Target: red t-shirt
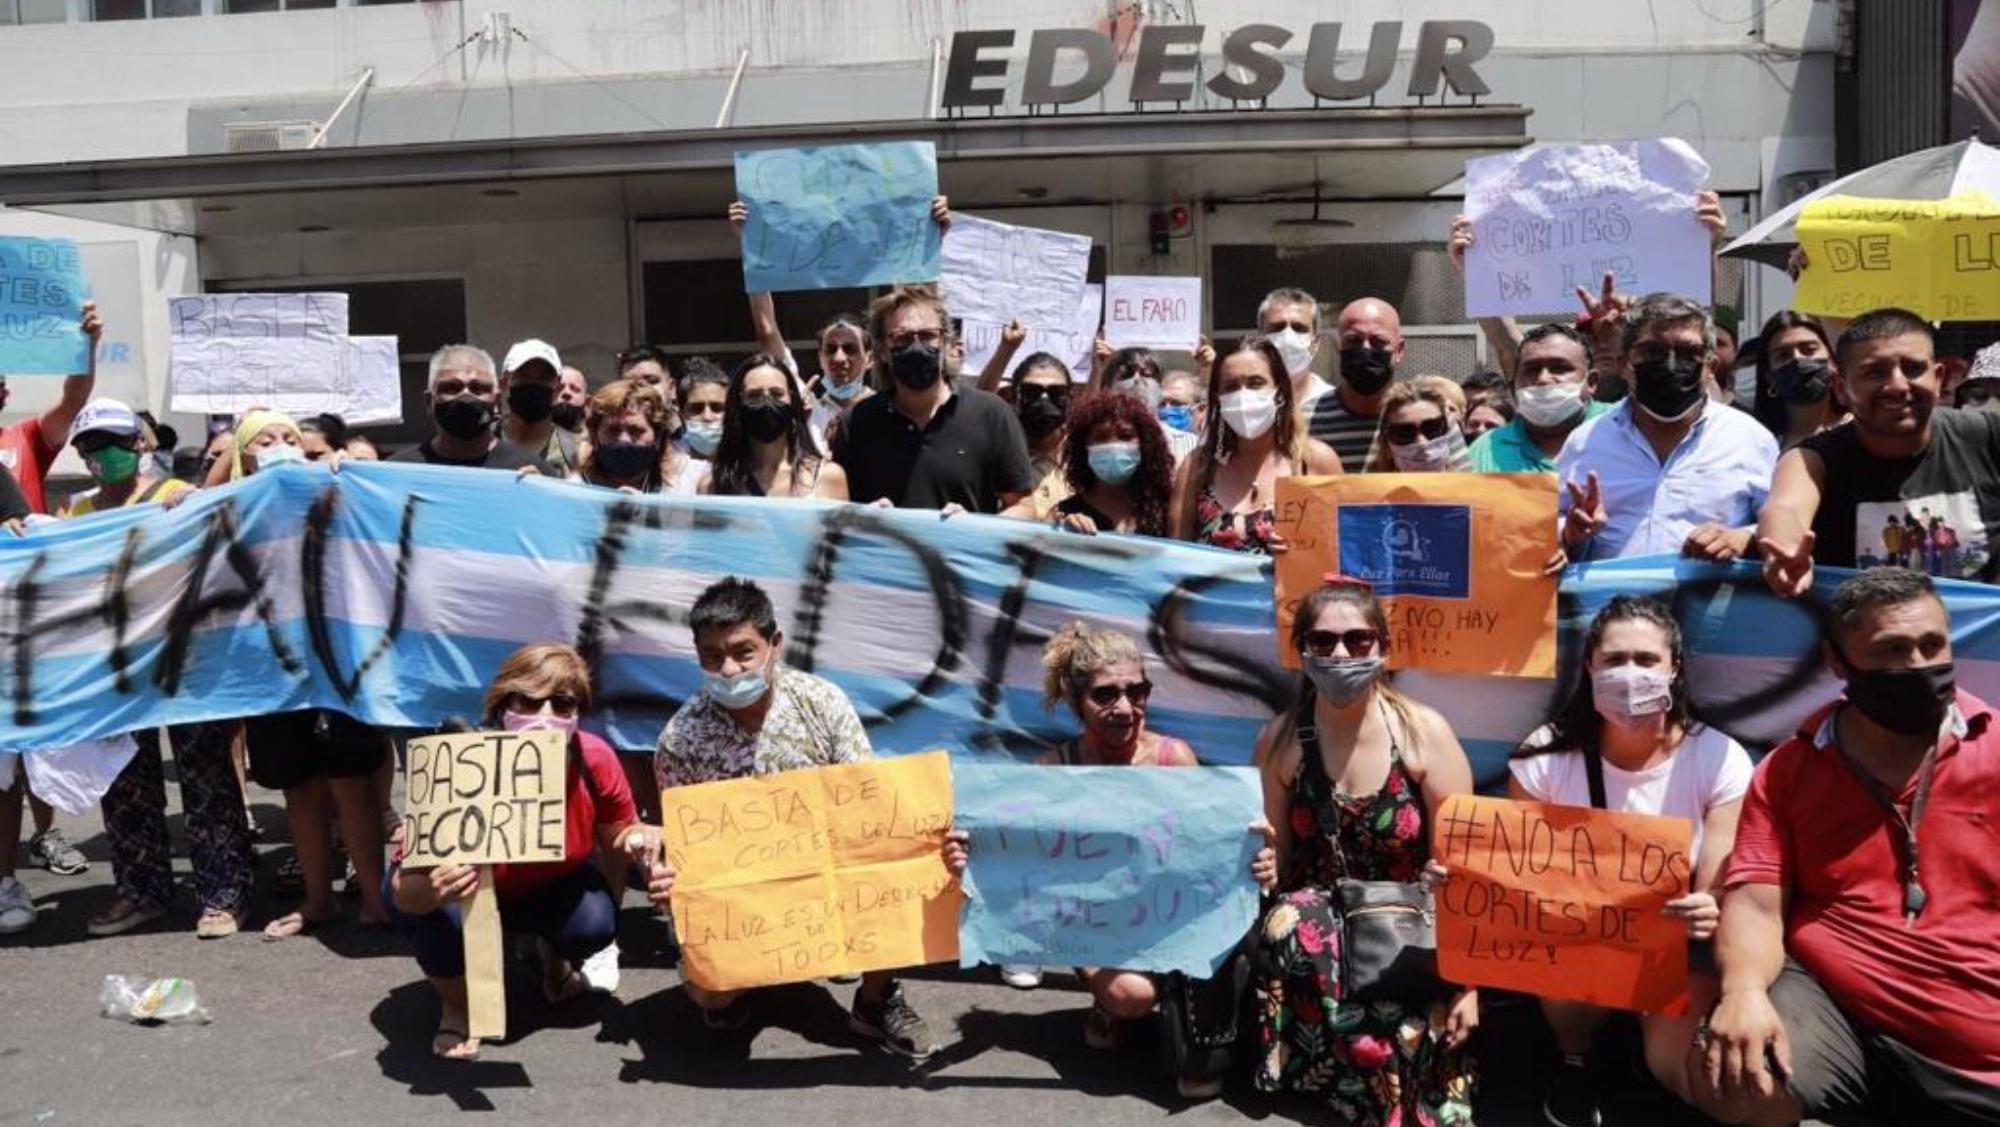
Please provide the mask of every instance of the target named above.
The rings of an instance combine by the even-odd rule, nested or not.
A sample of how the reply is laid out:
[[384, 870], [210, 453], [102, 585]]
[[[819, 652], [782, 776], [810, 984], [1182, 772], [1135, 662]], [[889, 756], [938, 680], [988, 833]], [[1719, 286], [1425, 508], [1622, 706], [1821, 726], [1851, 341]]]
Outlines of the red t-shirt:
[[[504, 905], [515, 902], [587, 864], [595, 845], [597, 827], [622, 825], [636, 819], [636, 809], [622, 768], [610, 746], [595, 734], [579, 733], [581, 756], [571, 757], [565, 809], [565, 854], [563, 862], [493, 865], [493, 878], [498, 900]], [[589, 786], [576, 768], [578, 759], [593, 781]]]
[[[1992, 1084], [2000, 1078], [2000, 903], [2000, 736], [1988, 705], [1961, 690], [1956, 699], [1969, 731], [1941, 747], [1929, 799], [1919, 825], [1920, 873], [1928, 902], [1912, 926], [1906, 926], [1901, 879], [1901, 833], [1832, 748], [1815, 742], [1834, 706], [1822, 709], [1759, 766], [1742, 811], [1725, 885], [1774, 884], [1790, 891], [1785, 937], [1787, 952], [1814, 975], [1846, 1013], [1867, 1028], [1894, 1038], [1938, 1062]], [[1914, 776], [1900, 799], [1906, 809], [1917, 787]]]
[[37, 415], [20, 422], [0, 429], [0, 463], [13, 473], [33, 512], [44, 515], [48, 512], [44, 488], [44, 479], [60, 451], [50, 449], [43, 439], [42, 420]]

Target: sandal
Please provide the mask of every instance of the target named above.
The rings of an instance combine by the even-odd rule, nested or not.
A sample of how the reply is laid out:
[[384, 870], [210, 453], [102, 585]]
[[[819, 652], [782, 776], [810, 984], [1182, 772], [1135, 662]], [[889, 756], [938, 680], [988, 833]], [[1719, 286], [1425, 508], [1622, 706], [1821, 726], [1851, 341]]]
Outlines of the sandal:
[[237, 934], [241, 929], [244, 922], [244, 913], [217, 908], [203, 910], [194, 929], [198, 939], [206, 940], [222, 938]]
[[445, 1060], [469, 1061], [477, 1059], [481, 1047], [479, 1039], [471, 1037], [467, 1028], [441, 1023], [431, 1042], [434, 1057]]
[[[575, 966], [555, 954], [553, 950], [541, 944], [537, 944], [543, 966], [542, 991], [547, 1002], [552, 1005], [561, 1005], [574, 1000], [589, 989], [589, 983]], [[550, 968], [560, 966], [563, 973], [558, 977], [549, 974]]]
[[307, 917], [302, 911], [294, 911], [275, 919], [266, 925], [262, 934], [265, 941], [276, 942], [291, 938], [308, 935], [339, 918], [338, 913], [320, 918]]
[[93, 937], [106, 937], [119, 935], [161, 918], [166, 913], [163, 907], [140, 904], [119, 897], [104, 911], [93, 915], [87, 922], [87, 934]]

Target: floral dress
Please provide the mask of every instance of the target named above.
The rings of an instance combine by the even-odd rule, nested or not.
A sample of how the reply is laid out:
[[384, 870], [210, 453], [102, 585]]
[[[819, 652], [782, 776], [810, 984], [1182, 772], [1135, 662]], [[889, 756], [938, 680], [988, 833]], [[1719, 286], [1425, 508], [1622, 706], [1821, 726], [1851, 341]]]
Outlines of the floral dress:
[[1203, 490], [1196, 500], [1196, 541], [1220, 548], [1253, 554], [1270, 555], [1269, 543], [1276, 534], [1274, 507], [1266, 507], [1243, 513], [1225, 511], [1211, 490]]
[[1292, 790], [1288, 816], [1295, 845], [1281, 887], [1287, 889], [1265, 915], [1258, 931], [1261, 961], [1270, 976], [1257, 983], [1261, 1054], [1255, 1082], [1260, 1089], [1316, 1092], [1350, 1127], [1426, 1127], [1472, 1123], [1473, 1074], [1464, 1052], [1443, 1046], [1448, 996], [1419, 1007], [1395, 1001], [1346, 1002], [1341, 999], [1340, 950], [1342, 931], [1336, 888], [1345, 861], [1347, 876], [1363, 880], [1415, 881], [1428, 858], [1428, 837], [1422, 796], [1401, 757], [1391, 724], [1391, 766], [1383, 788], [1373, 795], [1338, 795], [1317, 756], [1307, 755]]

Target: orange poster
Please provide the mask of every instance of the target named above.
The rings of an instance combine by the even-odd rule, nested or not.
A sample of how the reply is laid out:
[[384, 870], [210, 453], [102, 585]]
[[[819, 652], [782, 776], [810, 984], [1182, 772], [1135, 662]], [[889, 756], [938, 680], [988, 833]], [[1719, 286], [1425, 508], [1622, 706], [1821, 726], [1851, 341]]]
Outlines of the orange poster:
[[678, 873], [671, 903], [685, 974], [705, 990], [730, 990], [957, 960], [962, 889], [943, 864], [940, 848], [954, 816], [948, 754], [930, 753], [670, 789], [662, 795], [667, 858]]
[[1277, 528], [1291, 546], [1276, 562], [1276, 597], [1280, 658], [1287, 668], [1298, 669], [1301, 658], [1289, 641], [1293, 611], [1328, 572], [1371, 582], [1389, 616], [1389, 667], [1528, 677], [1555, 676], [1557, 579], [1542, 574], [1557, 545], [1557, 485], [1551, 474], [1393, 473], [1280, 478], [1276, 490]]
[[1687, 1007], [1687, 932], [1684, 920], [1662, 914], [1663, 905], [1689, 891], [1692, 869], [1689, 820], [1476, 796], [1455, 796], [1442, 806], [1433, 823], [1433, 855], [1451, 871], [1436, 893], [1440, 976], [1459, 985], [1500, 987], [1540, 996], [1645, 1012], [1681, 1013]]

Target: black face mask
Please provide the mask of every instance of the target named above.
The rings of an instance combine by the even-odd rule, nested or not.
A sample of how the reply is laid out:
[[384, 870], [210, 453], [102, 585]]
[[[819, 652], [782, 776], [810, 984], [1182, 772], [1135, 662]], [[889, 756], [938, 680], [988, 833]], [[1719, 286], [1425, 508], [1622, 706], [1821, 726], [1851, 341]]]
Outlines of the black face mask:
[[1846, 681], [1846, 697], [1863, 715], [1888, 731], [1907, 736], [1928, 736], [1936, 733], [1955, 694], [1955, 673], [1953, 663], [1947, 662], [1915, 669], [1861, 670], [1849, 663]]
[[601, 445], [596, 448], [594, 455], [597, 467], [606, 477], [619, 481], [632, 481], [641, 479], [657, 466], [660, 452], [654, 444], [621, 442]]
[[761, 443], [775, 442], [789, 432], [793, 424], [793, 414], [789, 404], [770, 402], [744, 406], [741, 417], [745, 431], [752, 440]]
[[1044, 395], [1020, 408], [1019, 416], [1024, 431], [1028, 437], [1038, 439], [1045, 437], [1059, 428], [1066, 418], [1066, 405]]
[[941, 349], [914, 340], [909, 344], [894, 351], [891, 356], [891, 371], [899, 383], [913, 391], [924, 391], [938, 383], [943, 374]]
[[1810, 406], [1826, 401], [1830, 385], [1830, 365], [1824, 361], [1795, 359], [1770, 370], [1771, 390], [1781, 401], [1793, 406]]
[[509, 387], [508, 405], [512, 414], [530, 424], [539, 423], [550, 418], [557, 392], [555, 388], [547, 385], [515, 383]]
[[1340, 377], [1359, 395], [1373, 395], [1387, 386], [1393, 377], [1393, 365], [1390, 350], [1365, 344], [1339, 349]]
[[448, 435], [463, 440], [473, 439], [490, 432], [493, 420], [493, 406], [486, 401], [472, 396], [462, 395], [436, 403], [434, 410], [434, 418], [439, 428]]
[[1702, 384], [1703, 366], [1698, 362], [1675, 357], [1640, 361], [1633, 366], [1634, 379], [1632, 393], [1639, 406], [1658, 419], [1669, 422], [1678, 421], [1695, 409], [1706, 394]]
[[584, 408], [581, 404], [566, 402], [555, 404], [551, 411], [550, 416], [555, 426], [563, 430], [576, 431], [581, 427], [584, 417]]

